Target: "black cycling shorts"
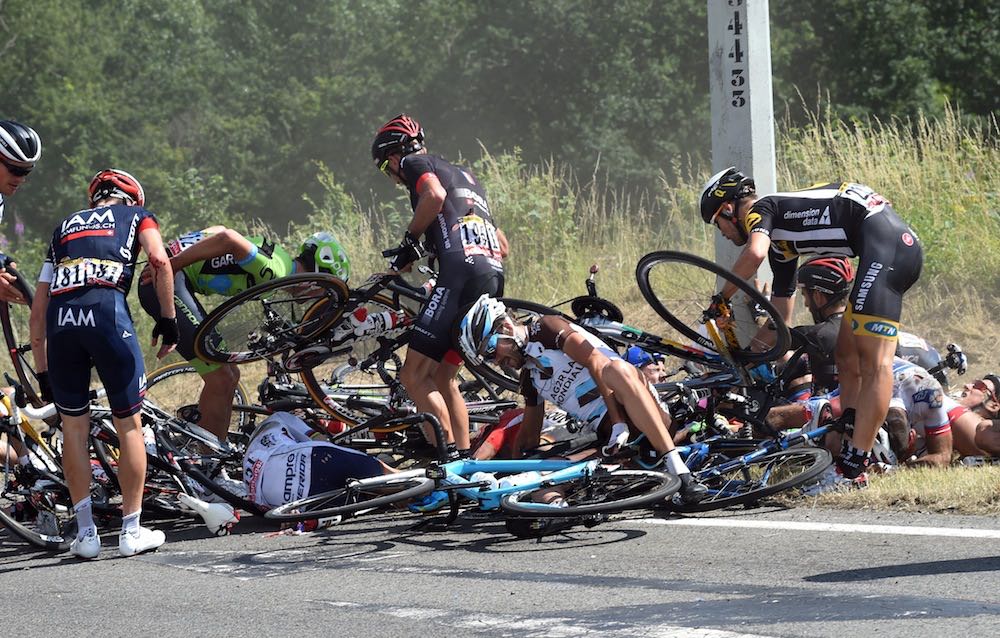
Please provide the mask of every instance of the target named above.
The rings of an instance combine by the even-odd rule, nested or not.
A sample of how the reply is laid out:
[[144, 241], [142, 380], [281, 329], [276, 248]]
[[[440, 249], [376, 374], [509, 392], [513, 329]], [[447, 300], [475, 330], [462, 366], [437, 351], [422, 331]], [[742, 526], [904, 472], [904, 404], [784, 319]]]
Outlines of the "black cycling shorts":
[[311, 455], [309, 496], [316, 495], [345, 487], [347, 479], [359, 479], [382, 475], [383, 469], [378, 460], [360, 451], [331, 444], [312, 448]]
[[[194, 336], [207, 314], [190, 287], [188, 280], [183, 271], [174, 271], [174, 302], [179, 334], [179, 338], [176, 350], [181, 356], [194, 366], [197, 372], [202, 376], [221, 368], [222, 364], [203, 361], [196, 356], [194, 346]], [[161, 315], [159, 303], [154, 285], [150, 282], [139, 286], [138, 293], [141, 306], [147, 314], [157, 320]]]
[[[443, 359], [446, 353], [453, 349], [452, 334], [455, 323], [460, 320], [459, 313], [485, 293], [498, 298], [503, 295], [504, 278], [503, 273], [492, 271], [470, 276], [466, 273], [458, 272], [454, 276], [441, 275], [427, 303], [421, 308], [409, 342], [409, 348], [439, 362]], [[440, 272], [445, 273], [453, 270], [442, 267]]]
[[923, 264], [923, 250], [917, 235], [888, 206], [880, 213], [872, 215], [861, 224], [862, 247], [860, 252], [856, 278], [849, 300], [847, 320], [851, 321], [854, 334], [879, 337], [885, 339], [897, 339], [903, 294], [918, 280]]

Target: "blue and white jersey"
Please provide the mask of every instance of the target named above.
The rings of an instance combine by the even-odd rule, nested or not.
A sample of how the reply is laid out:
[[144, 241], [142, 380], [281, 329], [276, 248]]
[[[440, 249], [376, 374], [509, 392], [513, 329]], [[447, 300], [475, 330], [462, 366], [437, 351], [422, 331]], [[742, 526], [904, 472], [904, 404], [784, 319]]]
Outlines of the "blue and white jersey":
[[53, 233], [47, 256], [39, 276], [39, 281], [50, 284], [50, 293], [53, 297], [66, 294], [71, 298], [90, 289], [112, 289], [126, 294], [131, 286], [136, 261], [140, 248], [138, 237], [139, 233], [150, 228], [159, 228], [155, 216], [144, 208], [136, 206], [112, 205], [78, 211], [63, 220]]
[[607, 406], [589, 370], [583, 365], [570, 358], [561, 348], [567, 336], [572, 333], [580, 334], [596, 349], [610, 359], [621, 359], [617, 353], [597, 337], [583, 328], [560, 317], [548, 315], [529, 325], [529, 338], [525, 348], [526, 362], [521, 374], [521, 392], [527, 405], [539, 405], [542, 399], [550, 401], [575, 419], [585, 422], [593, 429], [597, 428], [607, 413]]

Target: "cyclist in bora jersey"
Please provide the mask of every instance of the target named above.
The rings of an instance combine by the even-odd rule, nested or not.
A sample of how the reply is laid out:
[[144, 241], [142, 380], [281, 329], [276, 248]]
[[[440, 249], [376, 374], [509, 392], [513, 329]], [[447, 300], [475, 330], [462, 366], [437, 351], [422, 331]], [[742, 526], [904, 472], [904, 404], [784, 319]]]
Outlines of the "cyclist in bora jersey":
[[401, 114], [383, 125], [376, 134], [371, 150], [376, 166], [396, 183], [408, 188], [413, 215], [400, 245], [401, 251], [390, 266], [393, 270], [402, 271], [423, 254], [418, 237], [424, 235], [438, 261], [439, 277], [429, 299], [419, 313], [401, 372], [401, 381], [420, 411], [432, 413], [439, 419], [454, 453], [467, 456], [470, 447], [468, 411], [455, 379], [463, 360], [452, 348], [452, 330], [462, 308], [472, 303], [483, 293], [502, 297], [504, 282], [503, 257], [507, 253], [506, 239], [495, 227], [483, 187], [469, 171], [426, 153], [423, 128], [409, 116]]
[[[225, 442], [232, 412], [232, 399], [240, 377], [237, 365], [210, 363], [198, 359], [194, 350], [194, 335], [207, 314], [196, 295], [219, 295], [230, 297], [257, 284], [299, 272], [324, 272], [338, 277], [346, 282], [350, 273], [350, 264], [345, 251], [331, 233], [319, 232], [312, 235], [301, 245], [299, 255], [293, 259], [285, 249], [265, 237], [245, 237], [237, 231], [221, 226], [215, 226], [189, 233], [169, 242], [167, 247], [174, 276], [174, 299], [180, 334], [177, 350], [200, 374], [204, 383], [198, 402], [198, 414], [185, 414], [184, 419], [198, 423]], [[148, 277], [149, 271], [143, 271], [140, 281], [139, 296], [142, 307], [151, 316], [158, 316], [161, 306]]]
[[[835, 356], [845, 410], [840, 420], [849, 433], [836, 464], [846, 479], [858, 478], [865, 472], [878, 429], [887, 415], [893, 384], [892, 366], [904, 293], [918, 280], [924, 256], [918, 237], [893, 210], [887, 200], [869, 187], [854, 183], [834, 183], [758, 198], [752, 178], [731, 167], [713, 176], [705, 185], [700, 196], [700, 212], [705, 223], [717, 225], [721, 233], [734, 244], [745, 247], [731, 270], [742, 279], [751, 278], [766, 257], [774, 273], [772, 302], [787, 322], [791, 319], [797, 262], [800, 255], [836, 254], [859, 258], [858, 272], [838, 334]], [[737, 292], [735, 286], [727, 283], [719, 293], [724, 300]]]
[[147, 253], [156, 293], [165, 308], [163, 316], [158, 315], [152, 342], [163, 336], [159, 359], [172, 351], [177, 341], [177, 325], [172, 308], [173, 278], [154, 215], [144, 208], [144, 192], [137, 179], [122, 170], [110, 169], [99, 172], [90, 183], [87, 199], [95, 207], [73, 213], [56, 228], [40, 275], [30, 319], [32, 352], [39, 375], [42, 399], [54, 401], [63, 421], [63, 467], [78, 523], [78, 533], [69, 550], [80, 558], [97, 558], [101, 545], [93, 518], [90, 494], [91, 472], [88, 449], [91, 368], [95, 366], [105, 388], [120, 442], [119, 479], [122, 491], [122, 530], [119, 540], [119, 554], [127, 556], [154, 549], [164, 542], [164, 533], [139, 526], [146, 467], [146, 455], [139, 414], [145, 389], [144, 361], [126, 299], [140, 247]]

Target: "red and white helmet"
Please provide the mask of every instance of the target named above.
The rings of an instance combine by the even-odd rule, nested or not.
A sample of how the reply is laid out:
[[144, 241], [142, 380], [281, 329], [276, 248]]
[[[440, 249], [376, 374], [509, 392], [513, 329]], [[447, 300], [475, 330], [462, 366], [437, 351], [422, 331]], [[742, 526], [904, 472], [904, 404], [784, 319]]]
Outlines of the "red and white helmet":
[[103, 199], [110, 197], [115, 197], [130, 201], [133, 205], [144, 206], [145, 200], [143, 188], [137, 179], [127, 172], [117, 169], [106, 169], [97, 173], [90, 182], [88, 189], [88, 200], [91, 205]]

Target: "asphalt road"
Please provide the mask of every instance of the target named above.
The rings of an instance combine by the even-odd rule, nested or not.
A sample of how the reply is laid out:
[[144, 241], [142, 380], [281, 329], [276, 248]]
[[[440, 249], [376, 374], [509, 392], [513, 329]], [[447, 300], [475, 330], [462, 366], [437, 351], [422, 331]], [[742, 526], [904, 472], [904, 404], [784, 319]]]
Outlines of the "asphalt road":
[[107, 534], [101, 559], [91, 562], [31, 551], [0, 530], [0, 587], [10, 608], [3, 635], [138, 635], [136, 631], [163, 636], [239, 635], [429, 636], [632, 636], [724, 638], [739, 636], [979, 636], [1000, 634], [1000, 521], [994, 518], [801, 509], [761, 509], [687, 518], [642, 514], [540, 540], [515, 540], [495, 520], [464, 516], [449, 529], [414, 527], [414, 517], [360, 518], [337, 527], [303, 535], [273, 535], [261, 524], [246, 518], [229, 538], [209, 538], [201, 525], [159, 525], [168, 532], [168, 544], [155, 553], [128, 559], [117, 558], [117, 535]]

